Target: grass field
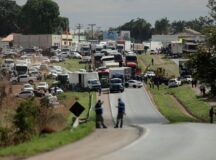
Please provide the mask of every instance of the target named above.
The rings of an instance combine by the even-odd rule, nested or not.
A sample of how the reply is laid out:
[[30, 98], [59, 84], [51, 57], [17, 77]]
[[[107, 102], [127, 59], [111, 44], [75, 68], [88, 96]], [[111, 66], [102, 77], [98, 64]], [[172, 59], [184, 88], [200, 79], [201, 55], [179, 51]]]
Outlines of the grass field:
[[71, 71], [78, 71], [80, 69], [85, 69], [86, 66], [87, 68], [86, 64], [79, 64], [79, 60], [77, 59], [66, 59], [64, 62], [56, 63], [53, 64], [61, 66]]

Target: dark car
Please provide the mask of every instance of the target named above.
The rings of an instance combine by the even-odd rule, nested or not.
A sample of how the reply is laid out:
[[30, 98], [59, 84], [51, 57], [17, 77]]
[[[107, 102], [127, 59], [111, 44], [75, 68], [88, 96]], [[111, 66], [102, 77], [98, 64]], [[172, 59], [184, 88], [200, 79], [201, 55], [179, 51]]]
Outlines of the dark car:
[[45, 93], [37, 90], [34, 90], [33, 92], [36, 97], [41, 97], [45, 96]]
[[122, 84], [118, 83], [111, 83], [110, 86], [110, 93], [115, 92], [123, 92], [124, 90], [124, 88]]

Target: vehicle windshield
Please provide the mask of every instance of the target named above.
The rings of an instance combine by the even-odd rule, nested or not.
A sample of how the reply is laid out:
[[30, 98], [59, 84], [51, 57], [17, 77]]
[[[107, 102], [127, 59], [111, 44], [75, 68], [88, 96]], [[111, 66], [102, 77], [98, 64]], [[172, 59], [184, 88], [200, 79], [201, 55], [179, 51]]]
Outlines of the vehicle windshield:
[[98, 84], [98, 80], [92, 80], [91, 83], [94, 84]]
[[111, 79], [111, 81], [109, 82], [114, 83], [122, 83], [122, 80], [120, 79]]
[[137, 57], [135, 56], [126, 56], [126, 61], [130, 61], [135, 62], [137, 61]]

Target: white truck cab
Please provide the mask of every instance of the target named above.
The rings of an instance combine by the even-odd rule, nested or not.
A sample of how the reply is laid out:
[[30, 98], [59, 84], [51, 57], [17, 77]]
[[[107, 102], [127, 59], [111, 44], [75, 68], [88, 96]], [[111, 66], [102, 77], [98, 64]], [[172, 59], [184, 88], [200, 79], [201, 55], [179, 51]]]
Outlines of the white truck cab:
[[97, 89], [101, 88], [101, 84], [99, 80], [97, 79], [89, 79], [88, 82], [88, 88], [92, 90], [99, 90]]

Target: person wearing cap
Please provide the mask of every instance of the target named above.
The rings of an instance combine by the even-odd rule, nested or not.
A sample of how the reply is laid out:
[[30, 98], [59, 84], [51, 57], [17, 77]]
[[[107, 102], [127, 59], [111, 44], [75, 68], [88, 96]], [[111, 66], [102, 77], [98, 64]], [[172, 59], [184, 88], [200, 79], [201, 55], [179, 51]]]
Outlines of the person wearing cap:
[[120, 97], [118, 100], [118, 107], [117, 105], [118, 111], [117, 118], [115, 127], [113, 128], [118, 128], [119, 126], [120, 123], [120, 128], [124, 127], [123, 126], [123, 119], [125, 112], [125, 104], [121, 99]]
[[105, 124], [104, 125], [103, 112], [102, 103], [104, 103], [100, 101], [102, 100], [98, 100], [95, 106], [96, 118], [96, 128], [107, 128]]

